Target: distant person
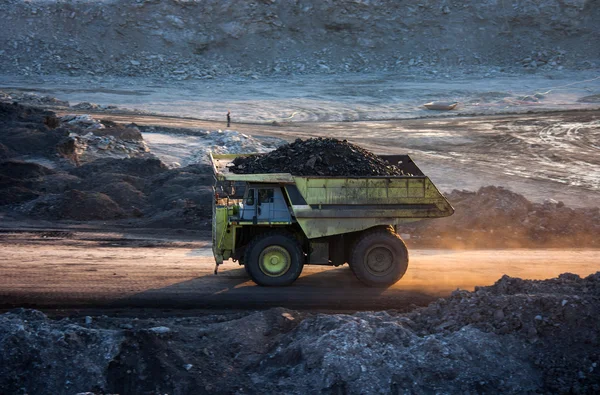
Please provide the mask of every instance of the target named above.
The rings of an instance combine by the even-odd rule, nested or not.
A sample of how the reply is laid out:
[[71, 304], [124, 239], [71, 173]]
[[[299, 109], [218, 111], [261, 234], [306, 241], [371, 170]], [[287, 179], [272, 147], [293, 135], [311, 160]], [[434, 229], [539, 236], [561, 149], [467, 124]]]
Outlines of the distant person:
[[229, 110], [228, 109], [227, 116], [227, 127], [230, 127], [231, 119], [230, 114], [231, 114]]

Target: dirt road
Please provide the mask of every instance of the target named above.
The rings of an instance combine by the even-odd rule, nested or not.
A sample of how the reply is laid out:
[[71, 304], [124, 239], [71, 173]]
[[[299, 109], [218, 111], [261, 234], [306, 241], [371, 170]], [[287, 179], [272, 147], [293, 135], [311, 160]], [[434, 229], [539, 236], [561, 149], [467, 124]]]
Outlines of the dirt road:
[[390, 289], [373, 289], [362, 286], [346, 266], [337, 268], [314, 266], [307, 266], [299, 280], [292, 287], [278, 288], [258, 287], [249, 280], [243, 268], [232, 262], [225, 263], [217, 276], [213, 275], [214, 264], [208, 240], [180, 242], [155, 237], [144, 238], [114, 233], [23, 232], [19, 233], [3, 233], [0, 238], [0, 296], [2, 307], [31, 305], [39, 308], [114, 307], [205, 308], [252, 308], [272, 306], [334, 310], [406, 309], [412, 304], [422, 305], [457, 288], [472, 289], [476, 285], [490, 285], [504, 274], [533, 279], [551, 278], [567, 271], [584, 276], [600, 269], [600, 250], [479, 250], [462, 251], [442, 250], [411, 250], [411, 262], [406, 276]]

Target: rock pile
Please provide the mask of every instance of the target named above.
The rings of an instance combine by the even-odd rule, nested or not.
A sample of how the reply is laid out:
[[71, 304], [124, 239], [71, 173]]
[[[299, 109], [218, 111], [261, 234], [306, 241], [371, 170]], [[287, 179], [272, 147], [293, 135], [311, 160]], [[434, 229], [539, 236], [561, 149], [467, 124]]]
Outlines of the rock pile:
[[600, 388], [600, 272], [584, 278], [566, 273], [552, 280], [530, 281], [505, 276], [492, 286], [478, 288], [474, 292], [456, 291], [449, 297], [404, 314], [390, 311], [343, 314], [307, 314], [280, 308], [250, 313], [227, 312], [222, 314], [180, 318], [136, 318], [82, 317], [53, 321], [38, 311], [19, 309], [0, 315], [0, 393], [75, 393], [91, 391], [97, 393], [160, 393], [185, 394], [198, 392], [251, 393], [259, 392], [299, 394], [308, 393], [598, 393]]
[[141, 132], [135, 126], [129, 127], [123, 127], [112, 122], [99, 120], [87, 115], [67, 115], [59, 118], [52, 112], [29, 106], [18, 104], [0, 102], [0, 159], [33, 157], [55, 160], [59, 157], [70, 161], [74, 164], [80, 164], [104, 157], [120, 158], [139, 157], [149, 157], [148, 148], [142, 138]]
[[546, 66], [546, 68], [551, 67], [555, 67], [560, 70], [561, 70], [565, 67], [560, 64], [564, 61], [565, 56], [567, 52], [564, 50], [558, 49], [553, 50], [533, 51], [531, 55], [521, 60], [520, 62], [524, 68], [533, 69]]
[[294, 175], [316, 176], [393, 176], [406, 175], [401, 169], [388, 163], [372, 153], [345, 140], [341, 141], [333, 138], [313, 138], [306, 140], [297, 139], [294, 143], [284, 145], [265, 155], [241, 156], [233, 161], [230, 171], [242, 174], [275, 173], [290, 173]]
[[504, 276], [492, 286], [475, 288], [475, 292], [455, 291], [448, 299], [441, 299], [424, 309], [417, 310], [407, 315], [418, 330], [419, 335], [441, 335], [474, 328], [500, 339], [517, 339], [521, 345], [513, 351], [515, 355], [521, 355], [527, 359], [527, 365], [523, 368], [538, 371], [532, 377], [538, 387], [549, 393], [594, 393], [600, 391], [600, 321], [596, 318], [600, 312], [600, 271], [584, 278], [570, 273], [563, 274], [554, 279], [539, 281], [526, 280]]

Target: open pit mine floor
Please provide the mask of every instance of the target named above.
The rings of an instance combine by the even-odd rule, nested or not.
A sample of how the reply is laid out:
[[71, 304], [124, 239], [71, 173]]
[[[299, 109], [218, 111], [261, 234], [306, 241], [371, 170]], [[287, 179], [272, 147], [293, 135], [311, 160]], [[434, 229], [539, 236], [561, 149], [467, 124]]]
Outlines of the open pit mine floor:
[[[491, 285], [505, 274], [528, 279], [554, 278], [565, 271], [585, 276], [597, 272], [600, 249], [532, 249], [488, 250], [411, 249], [409, 270], [402, 280], [388, 289], [367, 288], [356, 279], [347, 265], [338, 268], [312, 265], [305, 266], [302, 276], [290, 287], [270, 288], [256, 286], [238, 264], [230, 261], [221, 266], [218, 275], [213, 275], [214, 265], [209, 239], [176, 241], [171, 238], [149, 235], [97, 232], [40, 232], [28, 231], [12, 232], [4, 230], [0, 237], [0, 297], [2, 310], [16, 306], [34, 307], [49, 312], [59, 309], [68, 309], [75, 313], [78, 308], [89, 314], [90, 309], [107, 310], [126, 308], [151, 308], [175, 310], [204, 309], [249, 309], [279, 306], [296, 309], [335, 311], [393, 309], [405, 311], [424, 305], [457, 289], [473, 290], [475, 286]], [[139, 314], [134, 309], [129, 314]]]
[[[574, 207], [596, 207], [600, 199], [600, 157], [597, 141], [600, 136], [600, 110], [579, 111], [562, 111], [542, 113], [486, 115], [467, 117], [454, 117], [352, 122], [300, 122], [265, 125], [234, 123], [228, 129], [225, 122], [155, 115], [97, 113], [94, 117], [121, 123], [133, 122], [139, 125], [152, 126], [161, 134], [144, 133], [144, 138], [152, 151], [165, 161], [175, 160], [184, 165], [189, 162], [190, 151], [194, 143], [194, 129], [209, 130], [233, 130], [260, 138], [264, 137], [284, 140], [290, 142], [298, 138], [326, 137], [349, 141], [378, 154], [409, 154], [444, 193], [454, 189], [475, 190], [487, 185], [499, 185], [521, 194], [535, 202], [553, 199]], [[187, 146], [182, 146], [172, 133], [188, 134]], [[169, 144], [169, 135], [175, 139]], [[56, 111], [62, 115], [68, 112]], [[161, 153], [169, 154], [162, 158]]]

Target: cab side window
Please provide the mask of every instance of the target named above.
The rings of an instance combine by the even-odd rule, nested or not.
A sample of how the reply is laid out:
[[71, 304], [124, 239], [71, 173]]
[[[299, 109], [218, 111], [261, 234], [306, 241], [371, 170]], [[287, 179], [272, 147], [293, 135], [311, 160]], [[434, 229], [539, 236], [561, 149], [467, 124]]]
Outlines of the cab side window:
[[258, 198], [258, 204], [260, 205], [264, 203], [273, 203], [274, 201], [274, 190], [272, 189], [259, 189]]

